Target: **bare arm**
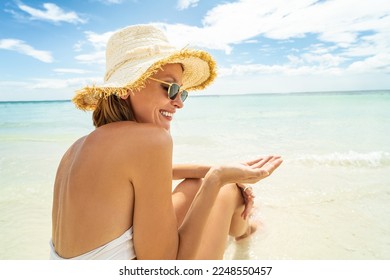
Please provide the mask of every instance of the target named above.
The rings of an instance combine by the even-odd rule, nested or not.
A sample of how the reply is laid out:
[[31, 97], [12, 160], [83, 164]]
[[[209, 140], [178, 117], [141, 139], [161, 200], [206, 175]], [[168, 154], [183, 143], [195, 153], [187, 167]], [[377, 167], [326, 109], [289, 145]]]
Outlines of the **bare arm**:
[[151, 128], [138, 134], [140, 138], [137, 149], [137, 153], [128, 169], [131, 171], [130, 179], [133, 186], [135, 195], [133, 216], [134, 244], [137, 259], [176, 259], [179, 244], [179, 240], [176, 217], [174, 211], [172, 201], [172, 141], [170, 136], [165, 130], [157, 128]]
[[271, 166], [263, 167], [270, 159], [263, 161], [259, 160], [247, 165], [240, 164], [233, 166], [212, 167], [207, 173], [200, 188], [180, 228], [178, 229], [176, 218], [173, 207], [171, 194], [172, 172], [172, 142], [169, 134], [160, 130], [155, 130], [145, 137], [149, 141], [141, 141], [140, 147], [136, 150], [140, 153], [129, 170], [133, 170], [130, 176], [135, 193], [133, 226], [134, 230], [134, 241], [135, 251], [138, 259], [190, 259], [194, 258], [209, 215], [220, 188], [226, 183], [233, 182], [252, 183], [268, 176], [281, 162]]
[[206, 221], [219, 190], [221, 183], [218, 176], [209, 171], [198, 194], [197, 204], [191, 214], [187, 216], [187, 225], [178, 229], [177, 221], [172, 202], [172, 142], [169, 135], [161, 131], [153, 131], [154, 137], [144, 137], [154, 140], [142, 141], [144, 146], [143, 150], [137, 149], [140, 153], [135, 164], [129, 169], [134, 172], [131, 176], [135, 194], [133, 223], [134, 233], [134, 241], [135, 251], [138, 259], [190, 259], [194, 258]]
[[204, 165], [184, 164], [176, 164], [178, 165], [174, 165], [172, 170], [173, 180], [177, 180], [191, 178], [204, 178], [209, 170], [210, 170], [211, 166]]

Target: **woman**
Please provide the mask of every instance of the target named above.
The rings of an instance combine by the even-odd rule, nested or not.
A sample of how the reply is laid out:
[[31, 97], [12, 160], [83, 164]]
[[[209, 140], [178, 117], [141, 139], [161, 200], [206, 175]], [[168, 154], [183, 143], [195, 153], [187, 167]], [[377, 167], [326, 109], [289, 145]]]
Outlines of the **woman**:
[[[172, 166], [172, 141], [169, 131], [176, 110], [181, 109], [189, 90], [202, 89], [212, 82], [215, 76], [215, 63], [207, 52], [184, 49], [178, 51], [170, 45], [161, 31], [150, 25], [140, 25], [125, 28], [115, 33], [108, 42], [106, 52], [106, 68], [105, 83], [100, 86], [87, 87], [77, 92], [73, 100], [77, 107], [84, 110], [94, 110], [93, 118], [96, 129], [88, 135], [76, 141], [65, 154], [59, 165], [55, 181], [53, 201], [51, 259], [222, 259], [228, 234], [238, 238], [246, 237], [253, 229], [247, 219], [253, 200], [250, 188], [243, 189], [243, 183], [254, 183], [270, 175], [282, 162], [280, 157], [264, 157], [245, 164], [209, 167], [205, 166]], [[172, 194], [172, 180], [184, 179], [175, 189]]]

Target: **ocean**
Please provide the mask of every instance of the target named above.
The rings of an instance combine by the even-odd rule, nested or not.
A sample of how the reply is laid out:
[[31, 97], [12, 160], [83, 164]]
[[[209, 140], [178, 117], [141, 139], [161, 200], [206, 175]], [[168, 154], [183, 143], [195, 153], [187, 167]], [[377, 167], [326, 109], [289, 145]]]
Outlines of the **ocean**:
[[[285, 158], [282, 166], [270, 177], [255, 184], [256, 210], [252, 216], [262, 224], [252, 237], [239, 243], [229, 240], [224, 259], [305, 260], [327, 260], [390, 259], [390, 91], [368, 91], [364, 92], [346, 92], [211, 96], [189, 97], [184, 108], [177, 113], [171, 127], [174, 144], [174, 163], [222, 164], [247, 161], [259, 155], [277, 154]], [[0, 102], [0, 259], [48, 259], [51, 230], [51, 214], [52, 188], [57, 166], [63, 154], [75, 140], [93, 130], [91, 114], [77, 110], [70, 101], [50, 101], [46, 102]]]

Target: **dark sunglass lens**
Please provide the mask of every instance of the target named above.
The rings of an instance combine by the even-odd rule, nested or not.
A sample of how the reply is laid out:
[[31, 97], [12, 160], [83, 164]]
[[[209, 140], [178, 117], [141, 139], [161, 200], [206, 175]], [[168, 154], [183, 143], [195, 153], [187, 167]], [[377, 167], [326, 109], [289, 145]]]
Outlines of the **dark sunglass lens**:
[[173, 100], [175, 99], [180, 89], [180, 86], [174, 83], [172, 84], [171, 84], [168, 94], [170, 99]]
[[187, 99], [188, 95], [188, 92], [185, 90], [184, 89], [181, 93], [181, 101], [183, 102]]

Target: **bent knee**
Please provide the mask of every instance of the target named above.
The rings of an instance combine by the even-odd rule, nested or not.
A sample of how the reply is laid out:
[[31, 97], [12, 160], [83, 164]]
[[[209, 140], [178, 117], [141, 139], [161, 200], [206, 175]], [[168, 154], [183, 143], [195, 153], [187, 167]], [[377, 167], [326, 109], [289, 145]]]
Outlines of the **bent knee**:
[[231, 203], [233, 202], [238, 206], [245, 204], [240, 190], [238, 186], [234, 183], [230, 183], [225, 185], [221, 188], [221, 190], [219, 194], [220, 199], [227, 202], [227, 203]]
[[183, 180], [182, 183], [186, 185], [193, 186], [197, 186], [199, 187], [202, 183], [203, 182], [203, 178], [187, 178]]
[[186, 192], [190, 191], [191, 192], [196, 191], [197, 192], [202, 184], [203, 180], [204, 179], [196, 178], [188, 178], [186, 179], [185, 179], [178, 184], [174, 190], [173, 193], [185, 191]]

